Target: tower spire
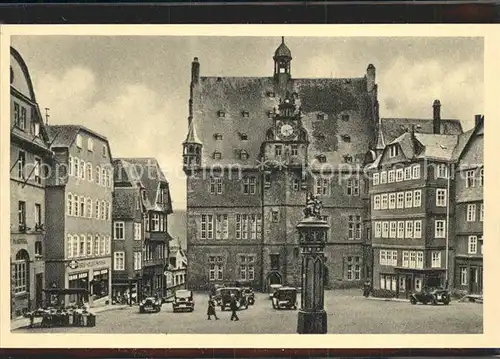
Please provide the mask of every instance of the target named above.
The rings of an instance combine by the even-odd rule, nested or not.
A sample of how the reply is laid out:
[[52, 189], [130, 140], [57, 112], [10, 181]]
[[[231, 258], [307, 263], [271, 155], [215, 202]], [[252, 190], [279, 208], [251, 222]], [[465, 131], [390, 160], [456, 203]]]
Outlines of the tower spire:
[[282, 44], [284, 44], [284, 36], [282, 36]]

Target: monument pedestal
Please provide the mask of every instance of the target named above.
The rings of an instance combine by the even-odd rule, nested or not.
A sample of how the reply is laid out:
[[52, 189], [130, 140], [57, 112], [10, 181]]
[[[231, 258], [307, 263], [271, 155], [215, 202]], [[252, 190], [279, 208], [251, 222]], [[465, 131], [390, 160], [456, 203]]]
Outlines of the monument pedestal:
[[297, 334], [327, 334], [327, 313], [323, 310], [312, 312], [300, 310], [299, 309], [298, 316]]

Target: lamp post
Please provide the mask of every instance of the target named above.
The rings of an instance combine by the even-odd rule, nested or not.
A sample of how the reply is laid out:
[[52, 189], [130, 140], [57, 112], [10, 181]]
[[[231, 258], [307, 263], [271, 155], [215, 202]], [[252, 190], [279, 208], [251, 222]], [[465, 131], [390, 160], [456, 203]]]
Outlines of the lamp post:
[[299, 244], [301, 251], [302, 262], [301, 299], [301, 307], [298, 313], [297, 333], [301, 334], [327, 334], [327, 315], [324, 309], [324, 250], [329, 226], [327, 222], [321, 219], [320, 215], [320, 211], [322, 204], [317, 198], [310, 194], [307, 199], [307, 204], [304, 210], [304, 219], [296, 226], [299, 233]]

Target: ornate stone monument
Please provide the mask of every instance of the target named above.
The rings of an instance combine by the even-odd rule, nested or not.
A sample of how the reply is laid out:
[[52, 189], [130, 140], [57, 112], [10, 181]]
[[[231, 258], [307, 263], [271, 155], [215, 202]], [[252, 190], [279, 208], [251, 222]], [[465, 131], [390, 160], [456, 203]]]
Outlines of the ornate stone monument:
[[327, 222], [321, 219], [320, 214], [322, 203], [319, 199], [311, 194], [307, 195], [307, 203], [304, 212], [304, 218], [297, 226], [299, 234], [299, 243], [301, 251], [302, 263], [301, 305], [298, 315], [297, 333], [301, 334], [323, 334], [327, 333], [327, 315], [324, 309], [324, 249], [327, 238], [329, 226]]

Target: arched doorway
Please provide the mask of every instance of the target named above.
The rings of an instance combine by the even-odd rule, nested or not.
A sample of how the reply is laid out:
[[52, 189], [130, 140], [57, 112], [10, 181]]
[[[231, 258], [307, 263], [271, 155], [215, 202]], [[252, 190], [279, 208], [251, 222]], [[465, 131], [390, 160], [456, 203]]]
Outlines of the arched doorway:
[[282, 284], [282, 277], [280, 273], [275, 271], [270, 273], [269, 273], [267, 277], [267, 289], [269, 289], [270, 285], [275, 284]]

